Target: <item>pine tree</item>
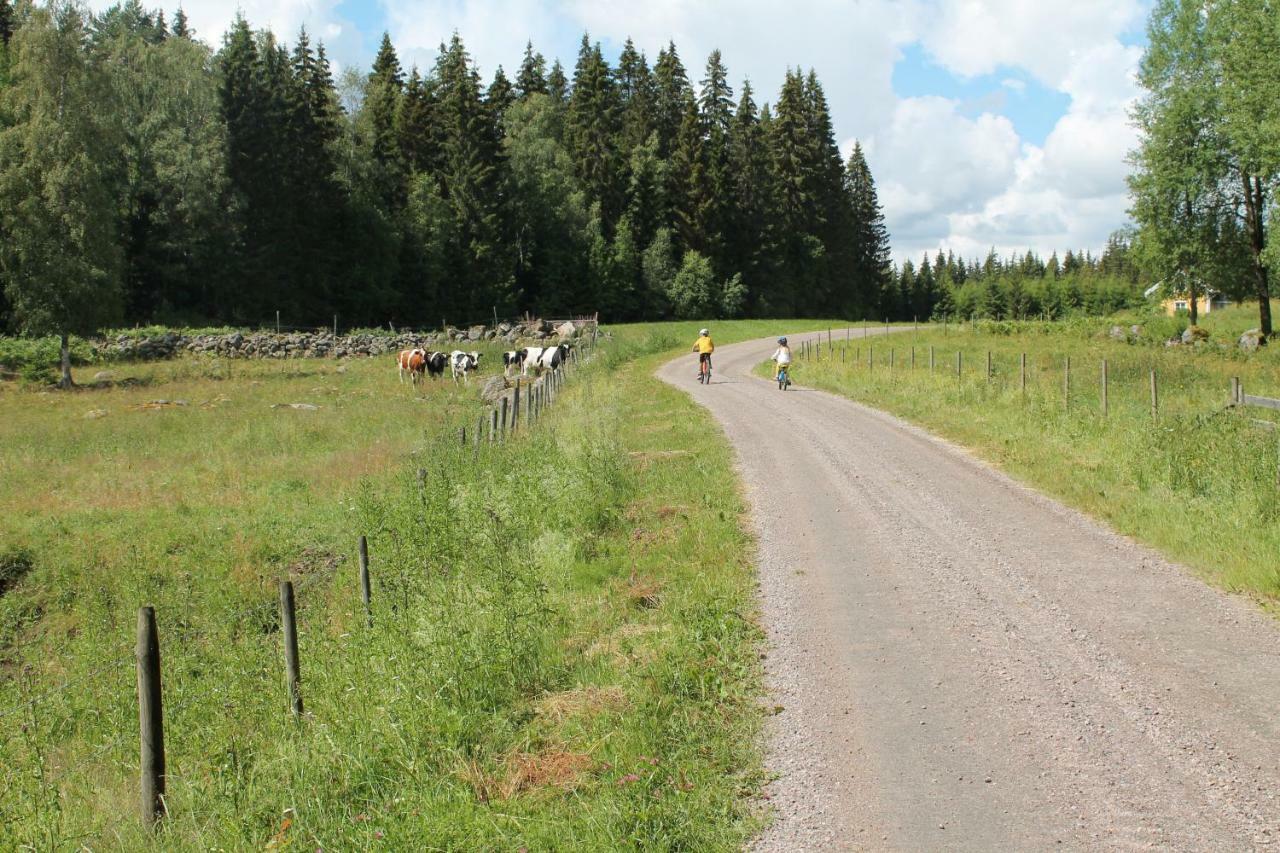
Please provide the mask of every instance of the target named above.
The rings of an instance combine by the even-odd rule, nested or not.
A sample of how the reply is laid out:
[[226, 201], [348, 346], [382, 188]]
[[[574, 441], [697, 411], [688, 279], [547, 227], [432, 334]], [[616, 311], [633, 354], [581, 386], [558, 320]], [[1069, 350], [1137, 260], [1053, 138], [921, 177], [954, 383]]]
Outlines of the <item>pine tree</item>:
[[526, 44], [524, 56], [516, 79], [515, 88], [518, 97], [523, 100], [534, 94], [545, 94], [549, 91], [546, 76], [546, 63], [542, 54], [534, 52], [531, 41]]
[[78, 6], [67, 4], [48, 9], [37, 7], [11, 41], [14, 54], [14, 84], [4, 92], [4, 105], [14, 124], [0, 131], [0, 229], [6, 237], [0, 248], [0, 271], [16, 325], [24, 333], [61, 335], [63, 388], [71, 387], [69, 335], [95, 332], [101, 325], [121, 319], [121, 255], [110, 164], [117, 155], [110, 124], [103, 121], [106, 83], [86, 55], [87, 31]]
[[850, 244], [854, 251], [851, 268], [853, 290], [857, 297], [855, 312], [865, 317], [883, 288], [890, 263], [889, 239], [873, 178], [860, 144], [856, 142], [845, 171], [845, 188], [851, 212]]
[[[174, 37], [188, 39], [194, 39], [194, 31], [190, 29], [187, 16], [181, 5], [175, 12], [171, 32]], [[0, 0], [1, 5], [8, 0]]]
[[561, 105], [567, 104], [569, 96], [569, 84], [560, 61], [556, 59], [547, 78], [547, 92], [554, 104]]
[[434, 74], [438, 88], [440, 126], [442, 134], [441, 186], [443, 199], [452, 220], [446, 224], [450, 239], [446, 249], [448, 268], [456, 278], [450, 290], [455, 301], [445, 306], [458, 317], [482, 317], [495, 306], [510, 308], [513, 266], [504, 199], [507, 182], [506, 163], [492, 113], [482, 101], [480, 81], [460, 38], [455, 33], [447, 49], [441, 53]]
[[685, 252], [705, 250], [707, 241], [702, 214], [699, 189], [706, 183], [705, 149], [701, 120], [694, 97], [689, 93], [686, 99], [682, 121], [671, 152], [667, 191], [671, 206], [673, 233], [678, 251], [683, 258]]
[[627, 39], [620, 57], [616, 75], [618, 95], [622, 113], [619, 148], [624, 156], [629, 156], [634, 149], [647, 141], [655, 128], [655, 106], [656, 90], [653, 76], [644, 54], [637, 51], [631, 39]]
[[584, 33], [580, 47], [566, 119], [566, 144], [573, 158], [578, 176], [591, 199], [600, 203], [603, 226], [606, 235], [610, 234], [621, 207], [620, 176], [620, 161], [616, 147], [620, 116], [615, 82], [598, 44], [592, 46]]
[[687, 103], [693, 96], [686, 72], [679, 58], [675, 45], [672, 41], [667, 48], [660, 50], [654, 66], [654, 83], [655, 91], [654, 122], [661, 148], [660, 152], [664, 159], [671, 157], [671, 147], [679, 135], [685, 116]]
[[729, 132], [728, 149], [728, 174], [730, 182], [730, 206], [725, 238], [727, 252], [755, 303], [754, 310], [765, 310], [759, 301], [767, 296], [774, 243], [777, 238], [777, 230], [772, 221], [774, 189], [765, 132], [757, 113], [750, 84], [744, 81], [740, 98]]
[[485, 93], [485, 103], [491, 113], [495, 127], [501, 132], [506, 111], [516, 98], [512, 87], [505, 74], [501, 65], [499, 65], [491, 82]]
[[703, 140], [703, 168], [696, 183], [691, 187], [699, 229], [703, 236], [703, 249], [710, 258], [718, 273], [727, 274], [732, 260], [728, 255], [727, 242], [731, 219], [732, 191], [729, 172], [729, 138], [734, 115], [732, 90], [727, 81], [727, 73], [718, 50], [714, 50], [709, 56], [698, 102]]
[[399, 61], [388, 34], [384, 32], [382, 42], [367, 82], [364, 107], [369, 129], [368, 143], [370, 155], [377, 168], [378, 193], [387, 211], [395, 211], [403, 206], [406, 191], [404, 162], [401, 157], [401, 145], [396, 131], [397, 117], [403, 96], [404, 79]]
[[414, 66], [406, 83], [404, 95], [397, 118], [397, 129], [403, 161], [410, 176], [425, 172], [433, 173], [438, 170], [440, 141], [435, 121], [436, 102], [433, 83], [422, 78], [418, 70]]

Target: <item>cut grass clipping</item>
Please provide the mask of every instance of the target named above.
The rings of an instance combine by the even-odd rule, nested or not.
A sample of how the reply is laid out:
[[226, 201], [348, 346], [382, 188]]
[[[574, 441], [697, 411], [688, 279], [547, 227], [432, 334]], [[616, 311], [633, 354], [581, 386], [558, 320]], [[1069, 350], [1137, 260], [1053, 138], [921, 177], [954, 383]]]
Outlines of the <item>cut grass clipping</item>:
[[[749, 544], [728, 448], [706, 413], [652, 377], [656, 364], [691, 345], [697, 325], [625, 328], [572, 380], [540, 423], [506, 444], [460, 447], [456, 435], [482, 413], [474, 393], [446, 383], [419, 390], [397, 384], [390, 361], [235, 363], [190, 359], [117, 368], [128, 385], [63, 394], [0, 390], [0, 506], [5, 520], [0, 628], [0, 837], [17, 846], [137, 849], [261, 848], [356, 849], [384, 842], [392, 849], [597, 849], [622, 847], [736, 850], [758, 824], [759, 631], [754, 624]], [[132, 647], [136, 607], [155, 604], [160, 628], [167, 755], [167, 816], [150, 835], [138, 821], [138, 727]], [[288, 577], [297, 589], [304, 719], [292, 719], [285, 689], [275, 581]], [[357, 536], [370, 537], [374, 624], [367, 628], [354, 559]], [[719, 340], [777, 333], [775, 324], [745, 323], [718, 327]], [[319, 409], [270, 408], [297, 401]], [[147, 408], [156, 398], [187, 403]]]
[[[967, 447], [1022, 480], [1197, 569], [1208, 579], [1230, 590], [1246, 592], [1274, 606], [1280, 599], [1280, 433], [1256, 421], [1276, 421], [1276, 411], [1227, 407], [1232, 376], [1240, 379], [1248, 394], [1280, 398], [1280, 354], [1274, 346], [1249, 356], [1232, 347], [1234, 332], [1209, 345], [1166, 347], [1163, 338], [1148, 342], [1107, 320], [1071, 323], [983, 323], [906, 329], [884, 338], [854, 336], [851, 341], [795, 365], [794, 381], [839, 393], [903, 417]], [[1102, 411], [1102, 361], [1107, 360], [1107, 412]], [[1157, 380], [1157, 414], [1153, 419], [1150, 380], [1153, 369]], [[1026, 354], [1026, 389], [1023, 393], [1020, 356]], [[760, 365], [759, 375], [771, 375], [771, 365]]]

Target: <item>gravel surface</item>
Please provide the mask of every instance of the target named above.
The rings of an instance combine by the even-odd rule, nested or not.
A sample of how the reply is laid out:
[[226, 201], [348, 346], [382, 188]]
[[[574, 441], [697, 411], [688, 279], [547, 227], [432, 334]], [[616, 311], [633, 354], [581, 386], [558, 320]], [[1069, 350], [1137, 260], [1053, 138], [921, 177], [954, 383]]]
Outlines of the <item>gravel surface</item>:
[[774, 350], [773, 339], [719, 348], [711, 386], [697, 384], [692, 354], [659, 371], [715, 414], [735, 448], [759, 537], [759, 596], [769, 640], [767, 671], [773, 702], [781, 707], [768, 726], [767, 763], [778, 776], [767, 792], [778, 819], [754, 845], [760, 851], [827, 849], [961, 850], [1102, 849], [1240, 850], [1272, 847], [1280, 836], [1280, 626], [1245, 599], [1212, 590], [1191, 573], [892, 416], [835, 396], [797, 386], [786, 392], [748, 373]]

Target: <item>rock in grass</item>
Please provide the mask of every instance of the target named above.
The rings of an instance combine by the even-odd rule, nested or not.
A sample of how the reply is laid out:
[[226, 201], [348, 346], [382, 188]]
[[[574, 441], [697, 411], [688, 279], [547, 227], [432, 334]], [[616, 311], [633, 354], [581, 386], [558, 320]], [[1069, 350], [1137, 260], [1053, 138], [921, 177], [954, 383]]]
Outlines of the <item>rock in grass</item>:
[[108, 414], [108, 411], [104, 409], [95, 409], [85, 412], [84, 419], [96, 419], [104, 417]]
[[91, 381], [95, 384], [103, 384], [115, 382], [115, 376], [112, 372], [103, 370], [105, 371], [99, 371], [94, 374]]
[[1191, 344], [1202, 343], [1208, 341], [1210, 336], [1206, 330], [1199, 326], [1189, 326], [1182, 334], [1181, 339], [1183, 344]]
[[1258, 350], [1263, 344], [1264, 339], [1259, 329], [1250, 329], [1242, 334], [1238, 342], [1239, 349], [1249, 352]]
[[496, 375], [491, 377], [487, 380], [480, 393], [481, 398], [486, 402], [492, 404], [497, 402], [503, 395], [506, 391], [506, 380], [504, 376], [500, 375]]
[[287, 408], [295, 410], [308, 411], [317, 411], [320, 407], [314, 404], [306, 403], [297, 403], [281, 404], [272, 404], [270, 408], [275, 409]]

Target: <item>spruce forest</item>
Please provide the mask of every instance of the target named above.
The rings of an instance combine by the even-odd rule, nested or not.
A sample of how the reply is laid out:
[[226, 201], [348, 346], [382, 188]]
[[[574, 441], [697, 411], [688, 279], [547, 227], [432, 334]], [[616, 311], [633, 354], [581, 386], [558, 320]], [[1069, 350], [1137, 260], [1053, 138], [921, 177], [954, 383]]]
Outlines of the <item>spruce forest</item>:
[[1109, 310], [1131, 300], [1135, 278], [1122, 240], [1104, 255], [976, 261], [940, 258], [894, 266], [874, 180], [860, 145], [842, 159], [821, 82], [814, 72], [790, 68], [774, 102], [732, 78], [718, 50], [699, 69], [686, 67], [672, 42], [651, 61], [629, 41], [613, 65], [585, 34], [572, 69], [547, 60], [530, 44], [511, 75], [499, 66], [485, 82], [458, 34], [442, 46], [433, 68], [405, 68], [386, 35], [371, 69], [334, 73], [323, 47], [301, 31], [290, 46], [238, 16], [214, 51], [179, 10], [170, 18], [133, 0], [96, 15], [61, 0], [48, 6], [0, 0], [0, 329], [23, 333], [89, 333], [114, 324], [267, 324], [279, 311], [289, 324], [417, 326], [477, 322], [495, 314], [599, 312], [610, 321], [694, 317], [835, 316], [881, 320], [952, 314], [1010, 317]]

